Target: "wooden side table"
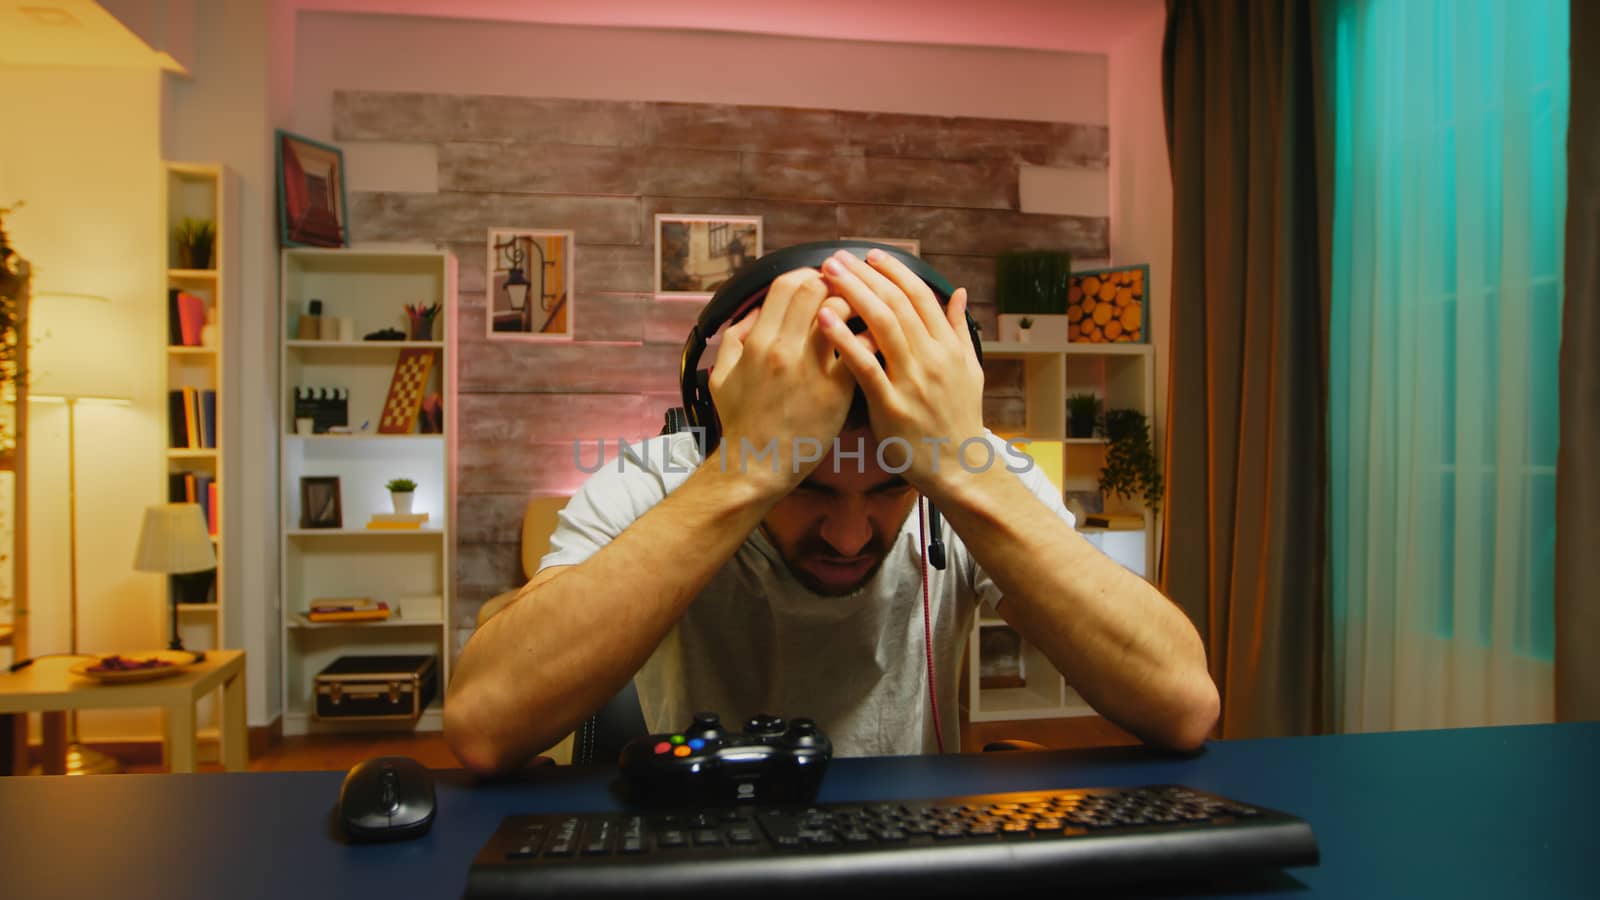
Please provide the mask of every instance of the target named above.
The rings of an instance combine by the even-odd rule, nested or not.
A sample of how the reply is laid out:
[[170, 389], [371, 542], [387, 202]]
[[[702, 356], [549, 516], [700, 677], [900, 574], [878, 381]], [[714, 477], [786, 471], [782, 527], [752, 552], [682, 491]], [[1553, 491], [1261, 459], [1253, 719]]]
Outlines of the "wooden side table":
[[105, 684], [70, 673], [69, 669], [82, 659], [66, 657], [43, 658], [17, 673], [0, 673], [0, 715], [39, 712], [45, 715], [45, 774], [65, 773], [65, 713], [69, 710], [160, 707], [166, 712], [166, 762], [171, 773], [195, 772], [197, 749], [195, 705], [200, 698], [221, 687], [222, 691], [222, 763], [228, 771], [243, 771], [248, 766], [246, 710], [245, 652], [238, 650], [209, 650], [204, 661], [190, 666], [181, 674], [144, 682]]

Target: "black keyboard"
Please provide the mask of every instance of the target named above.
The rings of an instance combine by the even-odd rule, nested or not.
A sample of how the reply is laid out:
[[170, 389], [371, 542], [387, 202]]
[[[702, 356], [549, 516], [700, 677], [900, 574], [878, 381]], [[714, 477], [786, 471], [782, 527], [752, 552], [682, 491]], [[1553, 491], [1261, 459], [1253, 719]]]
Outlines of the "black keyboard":
[[508, 816], [472, 862], [467, 897], [665, 896], [669, 894], [728, 895], [754, 891], [764, 896], [839, 891], [883, 890], [886, 896], [983, 893], [1035, 884], [1054, 887], [1177, 881], [1317, 864], [1320, 853], [1309, 825], [1299, 818], [1196, 790], [1170, 785], [1123, 789], [1090, 789], [992, 794], [877, 803], [759, 806], [656, 812]]

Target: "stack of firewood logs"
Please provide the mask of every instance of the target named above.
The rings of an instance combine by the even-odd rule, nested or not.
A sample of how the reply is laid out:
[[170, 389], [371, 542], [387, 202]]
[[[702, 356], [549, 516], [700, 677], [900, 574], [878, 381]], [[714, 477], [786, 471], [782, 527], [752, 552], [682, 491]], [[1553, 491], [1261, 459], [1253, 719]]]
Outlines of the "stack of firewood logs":
[[1143, 340], [1145, 276], [1143, 267], [1074, 275], [1068, 291], [1069, 340], [1073, 342], [1107, 343], [1114, 342], [1139, 342]]

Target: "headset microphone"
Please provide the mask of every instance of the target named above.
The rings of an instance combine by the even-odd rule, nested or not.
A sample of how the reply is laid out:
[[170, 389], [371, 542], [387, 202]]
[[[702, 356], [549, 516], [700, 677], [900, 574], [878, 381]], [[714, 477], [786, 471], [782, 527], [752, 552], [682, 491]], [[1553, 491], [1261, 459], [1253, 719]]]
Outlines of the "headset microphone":
[[946, 558], [945, 547], [942, 537], [941, 519], [934, 505], [929, 501], [927, 505], [929, 538], [927, 547], [928, 561], [933, 567], [941, 571], [946, 568]]

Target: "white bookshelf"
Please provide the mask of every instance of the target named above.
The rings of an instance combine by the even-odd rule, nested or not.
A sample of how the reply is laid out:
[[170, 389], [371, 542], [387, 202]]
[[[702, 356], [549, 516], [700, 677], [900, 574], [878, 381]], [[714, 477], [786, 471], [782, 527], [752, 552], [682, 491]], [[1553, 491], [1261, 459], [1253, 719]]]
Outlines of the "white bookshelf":
[[[415, 725], [416, 730], [442, 729], [442, 696], [449, 677], [449, 620], [453, 565], [455, 414], [455, 260], [448, 252], [292, 248], [282, 251], [280, 289], [281, 352], [280, 420], [280, 530], [283, 720], [285, 734], [393, 729], [394, 723], [326, 723], [312, 720], [315, 675], [342, 655], [425, 654], [437, 657], [438, 694]], [[424, 394], [439, 393], [444, 400], [443, 433], [378, 434], [377, 429], [397, 360], [407, 350], [433, 350], [435, 359]], [[295, 434], [295, 387], [348, 390], [348, 423], [354, 434]], [[310, 622], [303, 614], [316, 599], [365, 596], [388, 603], [394, 614], [383, 622]], [[418, 482], [413, 509], [430, 514], [423, 528], [412, 530], [367, 529], [369, 517], [392, 509], [385, 483], [400, 476]], [[338, 527], [308, 527], [302, 519], [301, 478], [338, 477], [341, 519]], [[322, 301], [324, 316], [354, 319], [354, 341], [298, 338], [299, 319], [314, 298]], [[365, 341], [362, 336], [388, 327], [409, 333], [404, 308], [406, 304], [441, 304], [431, 340]]]
[[[229, 287], [236, 282], [238, 195], [236, 175], [220, 163], [162, 162], [164, 187], [160, 215], [166, 291], [180, 290], [203, 300], [205, 309], [204, 344], [195, 346], [172, 343], [170, 333], [163, 349], [164, 399], [168, 390], [216, 391], [213, 447], [165, 447], [161, 494], [168, 500], [188, 500], [173, 493], [172, 476], [185, 474], [210, 478], [218, 485], [213, 540], [218, 562], [205, 602], [177, 603], [177, 627], [186, 648], [200, 651], [239, 646], [241, 620], [231, 621], [235, 599], [227, 595], [225, 576], [233, 555], [224, 513], [234, 485], [227, 463], [226, 433], [234, 402], [226, 376], [225, 322], [233, 310]], [[211, 257], [204, 268], [180, 259], [175, 231], [185, 218], [210, 221], [215, 228]], [[203, 698], [196, 711], [202, 738], [218, 732], [220, 705], [215, 697]], [[190, 592], [178, 589], [178, 581], [169, 577], [163, 595], [161, 634], [167, 639], [171, 603]], [[165, 425], [170, 414], [164, 406], [162, 420]]]
[[[1059, 444], [1064, 492], [1096, 491], [1108, 444], [1104, 437], [1074, 438], [1069, 436], [1068, 396], [1094, 392], [1102, 400], [1102, 409], [1134, 408], [1152, 418], [1154, 414], [1154, 348], [1147, 344], [1125, 344], [985, 342], [983, 349], [985, 360], [1015, 359], [1021, 362], [1024, 374], [1024, 426], [1005, 435]], [[979, 616], [968, 643], [968, 711], [970, 722], [1048, 719], [1095, 715], [1038, 648], [1022, 642], [1020, 653], [1024, 685], [983, 688], [981, 676], [984, 660], [983, 634], [986, 629], [1009, 627], [998, 617]], [[1139, 502], [1110, 497], [1105, 500], [1105, 512], [1140, 516], [1143, 526], [1136, 529], [1091, 528], [1079, 521], [1077, 530], [1103, 552], [1143, 578], [1154, 575], [1157, 518]]]

